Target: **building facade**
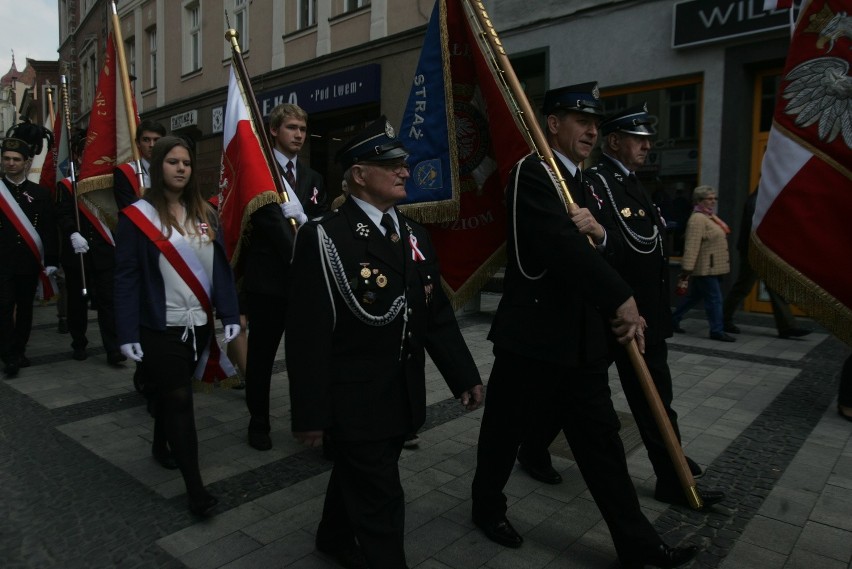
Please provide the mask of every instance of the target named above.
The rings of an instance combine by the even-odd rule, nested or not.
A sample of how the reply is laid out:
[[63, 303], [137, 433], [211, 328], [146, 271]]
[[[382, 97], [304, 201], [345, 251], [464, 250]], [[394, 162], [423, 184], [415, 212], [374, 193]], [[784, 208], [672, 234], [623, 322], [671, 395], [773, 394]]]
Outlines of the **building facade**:
[[[608, 113], [645, 101], [658, 119], [658, 138], [641, 176], [668, 218], [682, 224], [691, 209], [690, 192], [699, 183], [718, 187], [720, 216], [736, 228], [748, 192], [756, 186], [790, 34], [789, 11], [764, 12], [762, 0], [586, 0], [558, 1], [488, 0], [484, 3], [535, 108], [548, 88], [598, 80]], [[309, 112], [310, 141], [303, 154], [325, 177], [334, 192], [341, 174], [332, 160], [342, 138], [384, 112], [395, 125], [399, 125], [434, 0], [127, 0], [118, 6], [121, 33], [141, 116], [162, 122], [168, 129], [188, 134], [196, 140], [201, 181], [211, 192], [217, 187], [223, 117], [231, 53], [223, 33], [229, 26], [238, 30], [247, 68], [263, 114], [280, 101], [296, 102]], [[109, 26], [107, 3], [102, 0], [60, 0], [61, 54], [75, 78], [73, 91], [80, 102], [78, 122], [84, 127], [100, 51]], [[676, 255], [681, 244], [674, 228], [669, 245]]]

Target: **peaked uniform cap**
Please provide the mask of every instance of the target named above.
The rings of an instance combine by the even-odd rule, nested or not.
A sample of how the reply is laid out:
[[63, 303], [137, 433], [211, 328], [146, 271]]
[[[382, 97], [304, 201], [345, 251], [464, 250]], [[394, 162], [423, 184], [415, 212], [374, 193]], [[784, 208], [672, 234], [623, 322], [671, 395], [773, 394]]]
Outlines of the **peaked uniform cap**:
[[603, 136], [606, 136], [613, 132], [618, 131], [639, 136], [652, 136], [656, 134], [655, 126], [657, 122], [657, 117], [649, 114], [647, 108], [647, 103], [643, 103], [624, 110], [605, 119], [601, 124], [600, 129]]
[[23, 155], [24, 159], [28, 159], [33, 157], [33, 148], [25, 141], [17, 138], [9, 137], [3, 140], [2, 145], [2, 152], [12, 151]]
[[545, 116], [552, 114], [558, 111], [572, 111], [590, 114], [602, 118], [604, 114], [597, 82], [590, 82], [567, 86], [546, 91], [542, 111]]
[[400, 140], [396, 136], [394, 130], [383, 114], [381, 117], [351, 138], [344, 147], [339, 150], [336, 156], [336, 161], [341, 164], [344, 170], [359, 162], [383, 162], [407, 158], [409, 153]]

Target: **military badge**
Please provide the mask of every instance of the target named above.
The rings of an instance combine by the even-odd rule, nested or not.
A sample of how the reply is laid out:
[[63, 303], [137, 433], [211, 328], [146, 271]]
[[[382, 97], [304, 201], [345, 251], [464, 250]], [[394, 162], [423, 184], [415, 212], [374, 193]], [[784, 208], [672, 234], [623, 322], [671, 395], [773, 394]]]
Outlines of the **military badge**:
[[364, 223], [358, 222], [356, 226], [355, 230], [358, 235], [362, 237], [368, 237], [370, 233], [370, 229], [368, 225]]
[[387, 277], [383, 274], [379, 274], [376, 278], [375, 280], [378, 287], [383, 288], [387, 285], [388, 281]]
[[367, 279], [371, 274], [371, 273], [370, 269], [366, 266], [362, 266], [362, 268], [360, 272], [360, 276], [363, 278]]
[[627, 218], [631, 217], [632, 213], [629, 207], [625, 207], [620, 211], [621, 215], [625, 218]]

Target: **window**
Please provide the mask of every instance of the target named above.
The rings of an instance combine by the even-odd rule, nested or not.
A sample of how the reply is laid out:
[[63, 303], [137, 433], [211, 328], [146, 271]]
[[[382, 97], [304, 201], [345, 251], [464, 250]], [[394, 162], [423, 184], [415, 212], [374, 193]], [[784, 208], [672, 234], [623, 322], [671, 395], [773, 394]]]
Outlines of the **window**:
[[674, 87], [667, 90], [669, 106], [669, 136], [676, 139], [697, 139], [698, 113], [697, 86], [694, 84]]
[[316, 0], [299, 0], [298, 7], [297, 22], [298, 20], [298, 29], [304, 29], [316, 25], [317, 21], [316, 8]]
[[190, 73], [199, 70], [202, 65], [201, 10], [201, 5], [199, 1], [184, 4], [184, 17], [183, 21], [184, 33], [183, 73]]
[[81, 105], [81, 112], [87, 113], [91, 110], [94, 99], [98, 76], [97, 59], [96, 55], [97, 53], [95, 42], [93, 42], [85, 49], [84, 49], [80, 67], [81, 93], [80, 101]]
[[238, 39], [242, 52], [248, 51], [249, 47], [249, 13], [247, 0], [233, 0], [233, 27], [238, 33]]
[[356, 10], [362, 7], [370, 5], [370, 0], [344, 0], [344, 12], [348, 12]]
[[155, 88], [157, 85], [157, 33], [156, 28], [150, 28], [147, 32], [149, 56], [148, 65], [148, 88]]
[[127, 64], [128, 72], [131, 77], [132, 82], [136, 75], [136, 61], [135, 38], [131, 38], [125, 41], [125, 59]]

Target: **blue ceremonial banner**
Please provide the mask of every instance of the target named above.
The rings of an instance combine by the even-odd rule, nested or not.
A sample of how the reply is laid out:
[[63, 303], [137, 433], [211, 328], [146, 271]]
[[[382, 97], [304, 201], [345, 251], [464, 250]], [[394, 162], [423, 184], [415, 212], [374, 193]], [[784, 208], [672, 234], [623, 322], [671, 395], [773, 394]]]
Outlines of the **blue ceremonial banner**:
[[410, 152], [411, 177], [407, 181], [407, 200], [403, 202], [405, 213], [422, 222], [433, 223], [454, 220], [458, 216], [459, 206], [455, 119], [452, 110], [452, 82], [447, 41], [446, 10], [444, 1], [437, 1], [429, 23], [400, 129], [399, 137]]

